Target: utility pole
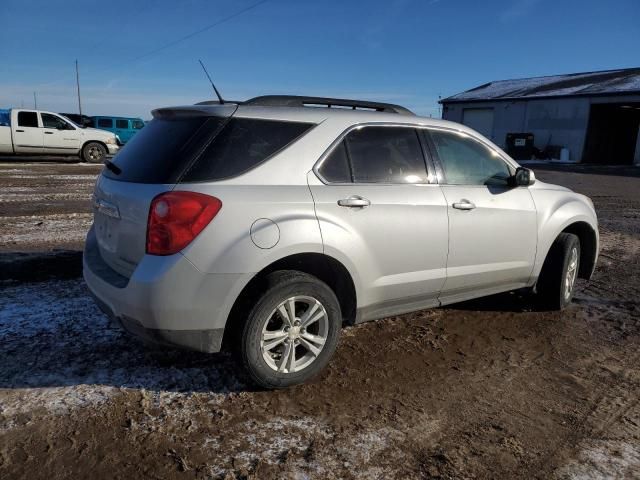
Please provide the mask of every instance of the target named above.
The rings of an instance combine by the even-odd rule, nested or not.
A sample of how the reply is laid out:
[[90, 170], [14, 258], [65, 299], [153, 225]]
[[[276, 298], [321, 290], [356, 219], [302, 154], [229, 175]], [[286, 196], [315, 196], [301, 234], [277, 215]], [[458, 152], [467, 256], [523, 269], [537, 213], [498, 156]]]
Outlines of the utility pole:
[[37, 98], [35, 90], [33, 93], [34, 101], [34, 109], [37, 110]]
[[79, 113], [82, 118], [81, 96], [80, 93], [79, 72], [78, 65], [78, 61], [77, 58], [75, 62], [76, 72], [77, 89], [78, 101]]

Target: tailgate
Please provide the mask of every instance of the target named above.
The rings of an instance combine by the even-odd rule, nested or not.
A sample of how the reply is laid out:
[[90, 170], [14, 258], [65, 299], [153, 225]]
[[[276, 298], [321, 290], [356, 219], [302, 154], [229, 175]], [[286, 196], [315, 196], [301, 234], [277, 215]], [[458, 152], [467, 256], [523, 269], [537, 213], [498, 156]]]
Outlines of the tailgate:
[[95, 187], [93, 202], [94, 216], [94, 227], [100, 253], [104, 261], [118, 273], [129, 278], [142, 258], [145, 254], [147, 223], [151, 201], [160, 193], [172, 190], [174, 185], [170, 184], [143, 184], [123, 182], [111, 180], [101, 175]]

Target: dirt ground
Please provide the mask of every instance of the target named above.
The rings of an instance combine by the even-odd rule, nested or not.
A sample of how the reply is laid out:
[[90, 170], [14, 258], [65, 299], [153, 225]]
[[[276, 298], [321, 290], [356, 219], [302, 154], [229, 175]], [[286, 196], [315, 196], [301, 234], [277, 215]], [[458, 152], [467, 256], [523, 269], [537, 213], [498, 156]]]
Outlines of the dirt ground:
[[[283, 391], [260, 391], [247, 384], [231, 357], [149, 349], [106, 323], [88, 295], [80, 278], [71, 275], [35, 282], [4, 281], [0, 287], [0, 478], [250, 478], [254, 479], [523, 478], [595, 479], [640, 477], [640, 177], [618, 175], [616, 169], [566, 171], [535, 166], [539, 179], [564, 185], [593, 198], [601, 224], [601, 255], [593, 281], [580, 283], [574, 304], [563, 313], [538, 311], [530, 300], [512, 294], [396, 317], [345, 329], [336, 355], [326, 371], [310, 383]], [[96, 167], [80, 165], [0, 165], [0, 243], [6, 259], [14, 255], [5, 252], [79, 248], [88, 223], [88, 200]]]

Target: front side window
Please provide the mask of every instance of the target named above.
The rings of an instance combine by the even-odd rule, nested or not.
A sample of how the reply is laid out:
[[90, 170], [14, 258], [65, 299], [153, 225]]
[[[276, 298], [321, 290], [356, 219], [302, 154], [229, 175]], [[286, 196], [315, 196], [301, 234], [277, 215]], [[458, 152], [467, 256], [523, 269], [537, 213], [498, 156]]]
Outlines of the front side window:
[[113, 123], [112, 119], [103, 118], [99, 118], [97, 123], [99, 128], [111, 128], [113, 127]]
[[351, 164], [353, 180], [356, 183], [375, 183], [398, 184], [428, 183], [426, 166], [416, 129], [404, 127], [377, 127], [373, 126], [355, 129], [346, 136], [347, 151]]
[[28, 112], [22, 111], [18, 113], [18, 126], [23, 127], [38, 127], [38, 120], [36, 112]]
[[507, 186], [512, 173], [506, 163], [498, 154], [479, 142], [467, 135], [458, 133], [432, 130], [430, 134], [436, 150], [441, 165], [444, 172], [446, 184], [465, 185]]
[[68, 124], [60, 118], [54, 115], [48, 114], [43, 112], [41, 115], [43, 126], [45, 128], [56, 129], [60, 128], [61, 129], [66, 129]]
[[129, 120], [117, 119], [116, 122], [116, 128], [121, 129], [127, 129], [129, 128], [128, 121]]
[[132, 129], [142, 129], [144, 126], [144, 122], [140, 120], [133, 120], [132, 123]]

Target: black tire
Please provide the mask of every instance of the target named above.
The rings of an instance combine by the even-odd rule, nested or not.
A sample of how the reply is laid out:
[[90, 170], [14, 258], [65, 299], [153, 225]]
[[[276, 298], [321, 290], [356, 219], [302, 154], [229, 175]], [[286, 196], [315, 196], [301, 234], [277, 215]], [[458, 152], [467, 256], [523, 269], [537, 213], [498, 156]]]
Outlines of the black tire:
[[[243, 327], [239, 347], [242, 362], [251, 379], [263, 388], [283, 388], [302, 383], [319, 373], [328, 363], [336, 348], [342, 324], [342, 317], [339, 303], [334, 293], [325, 283], [310, 275], [295, 271], [277, 271], [267, 277], [267, 288], [252, 308]], [[265, 325], [271, 326], [274, 322], [281, 322], [283, 330], [291, 330], [282, 314], [276, 313], [278, 306], [291, 297], [311, 299], [318, 301], [326, 314], [327, 321], [319, 320], [309, 327], [309, 334], [314, 335], [311, 329], [324, 327], [325, 341], [319, 353], [315, 355], [301, 343], [292, 347], [294, 352], [307, 352], [307, 362], [313, 357], [310, 364], [298, 371], [288, 372], [275, 370], [284, 360], [287, 349], [298, 342], [305, 342], [307, 331], [302, 329], [301, 334], [295, 332], [291, 334], [303, 336], [303, 340], [287, 338], [263, 355], [262, 344]], [[302, 309], [304, 304], [295, 303], [294, 310], [296, 319], [303, 318], [307, 309]], [[268, 363], [264, 356], [268, 356], [272, 363]]]
[[107, 154], [107, 150], [104, 145], [98, 142], [89, 142], [83, 147], [82, 152], [82, 158], [84, 162], [91, 163], [100, 163], [104, 162]]
[[[544, 262], [536, 288], [539, 301], [543, 307], [552, 310], [561, 310], [571, 303], [575, 289], [575, 283], [580, 265], [580, 241], [576, 235], [569, 233], [561, 233], [553, 243]], [[571, 267], [573, 281], [569, 281], [568, 272]]]

